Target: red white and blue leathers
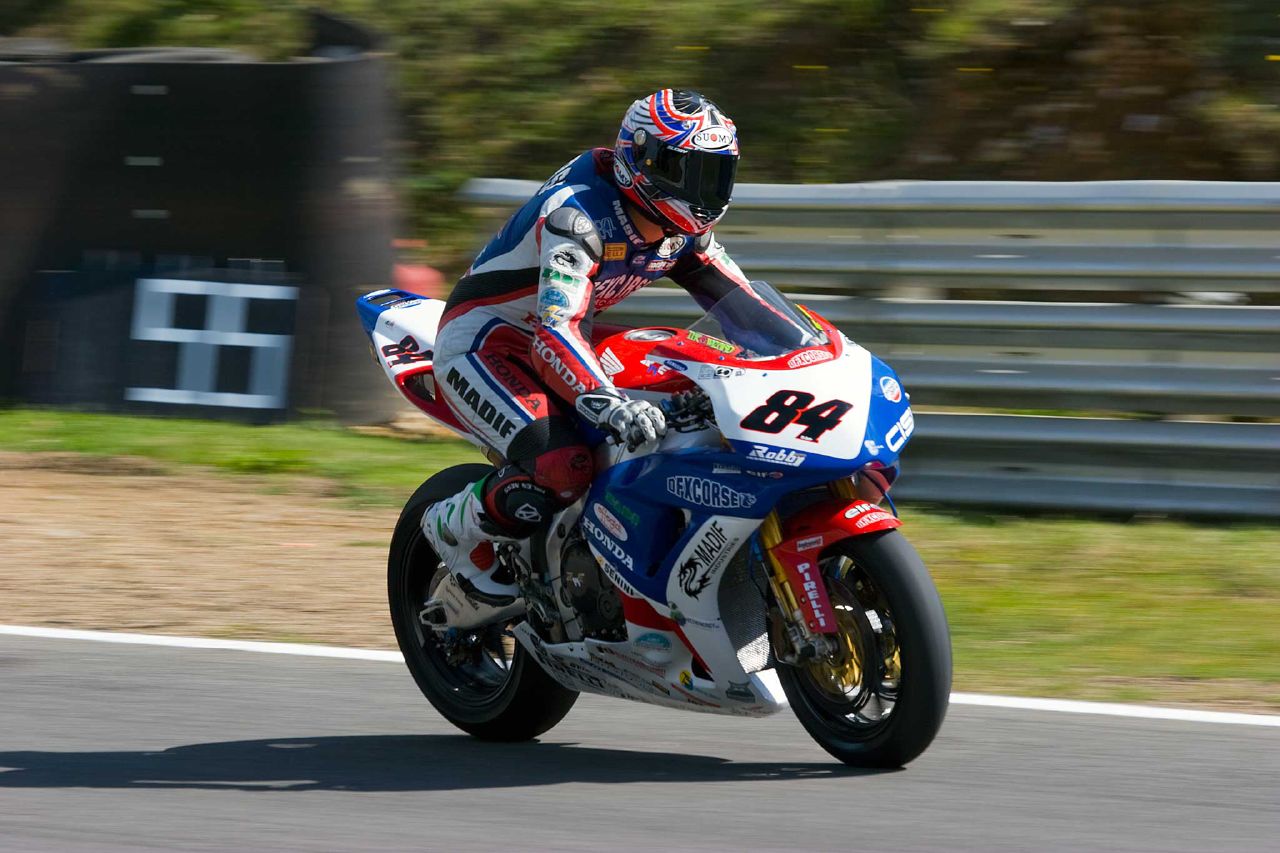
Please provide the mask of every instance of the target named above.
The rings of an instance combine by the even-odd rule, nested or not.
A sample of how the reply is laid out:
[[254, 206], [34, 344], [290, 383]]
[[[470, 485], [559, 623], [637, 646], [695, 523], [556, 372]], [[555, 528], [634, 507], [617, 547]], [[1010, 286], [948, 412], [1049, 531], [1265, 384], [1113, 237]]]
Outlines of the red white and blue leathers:
[[581, 497], [592, 480], [591, 458], [578, 433], [572, 402], [579, 394], [611, 386], [609, 368], [599, 362], [590, 341], [593, 317], [653, 281], [666, 277], [681, 285], [705, 308], [736, 288], [749, 287], [748, 281], [710, 232], [699, 236], [674, 235], [646, 245], [626, 211], [624, 198], [614, 181], [613, 150], [597, 149], [584, 153], [556, 172], [484, 248], [448, 299], [435, 349], [436, 377], [443, 396], [464, 425], [511, 463], [485, 484], [485, 510], [503, 529], [520, 531], [540, 523], [551, 510]]

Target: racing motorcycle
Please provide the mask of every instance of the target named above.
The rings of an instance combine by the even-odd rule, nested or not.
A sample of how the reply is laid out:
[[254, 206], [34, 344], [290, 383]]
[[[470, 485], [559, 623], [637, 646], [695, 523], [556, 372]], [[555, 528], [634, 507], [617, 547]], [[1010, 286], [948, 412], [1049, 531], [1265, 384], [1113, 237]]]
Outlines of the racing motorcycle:
[[[818, 744], [846, 765], [897, 767], [918, 756], [936, 736], [949, 704], [952, 651], [943, 606], [924, 564], [901, 534], [892, 501], [880, 491], [915, 426], [908, 398], [894, 372], [812, 310], [796, 305], [763, 281], [717, 301], [689, 328], [657, 326], [618, 331], [594, 342], [603, 368], [627, 395], [661, 405], [670, 429], [658, 446], [628, 447], [583, 427], [596, 453], [596, 475], [589, 493], [528, 540], [498, 547], [495, 577], [518, 585], [515, 601], [485, 601], [444, 568], [419, 528], [424, 510], [492, 470], [482, 463], [443, 470], [421, 485], [403, 508], [390, 545], [388, 587], [394, 630], [408, 666], [423, 694], [449, 722], [482, 739], [511, 741], [535, 738], [561, 721], [581, 691], [707, 713], [761, 717], [789, 706]], [[357, 309], [384, 373], [410, 403], [475, 443], [437, 392], [432, 349], [444, 302], [386, 288], [359, 297]]]

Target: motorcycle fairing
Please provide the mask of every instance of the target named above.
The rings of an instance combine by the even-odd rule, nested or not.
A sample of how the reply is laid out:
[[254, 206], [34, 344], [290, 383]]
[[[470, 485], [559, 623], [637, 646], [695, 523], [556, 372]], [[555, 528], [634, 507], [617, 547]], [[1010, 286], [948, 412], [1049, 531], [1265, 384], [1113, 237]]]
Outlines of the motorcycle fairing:
[[459, 421], [437, 392], [434, 371], [434, 349], [440, 321], [446, 302], [394, 289], [385, 289], [362, 295], [356, 302], [361, 323], [370, 339], [374, 356], [392, 385], [409, 401], [429, 416], [439, 421], [473, 443], [479, 442]]
[[737, 668], [738, 681], [726, 670], [728, 677], [716, 683], [692, 675], [692, 657], [687, 648], [673, 646], [668, 655], [647, 655], [637, 649], [633, 641], [607, 642], [590, 639], [581, 641], [552, 644], [542, 640], [528, 622], [522, 622], [513, 629], [517, 639], [551, 677], [568, 689], [687, 710], [754, 717], [771, 715], [786, 707], [787, 700], [775, 673], [771, 670], [748, 674]]

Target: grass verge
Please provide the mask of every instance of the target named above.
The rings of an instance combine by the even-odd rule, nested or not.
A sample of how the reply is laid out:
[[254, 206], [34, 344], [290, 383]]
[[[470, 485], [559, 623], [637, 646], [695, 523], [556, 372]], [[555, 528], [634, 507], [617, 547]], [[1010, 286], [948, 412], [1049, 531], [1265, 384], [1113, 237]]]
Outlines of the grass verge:
[[329, 481], [332, 492], [363, 504], [400, 504], [429, 474], [452, 465], [483, 460], [477, 450], [463, 441], [452, 439], [400, 439], [361, 435], [328, 422], [257, 426], [198, 420], [146, 418], [34, 409], [0, 410], [0, 449], [30, 452], [72, 452], [98, 456], [136, 456], [173, 466], [202, 466], [228, 473], [319, 477]]
[[[1280, 634], [1274, 615], [1280, 611], [1280, 530], [1259, 524], [1192, 524], [1169, 520], [1122, 522], [1075, 517], [1023, 517], [908, 505], [903, 508], [904, 530], [932, 570], [947, 607], [953, 633], [957, 689], [1082, 698], [1280, 710]], [[455, 440], [406, 440], [358, 435], [329, 424], [257, 427], [188, 420], [162, 420], [37, 410], [0, 410], [0, 450], [142, 456], [170, 466], [202, 465], [226, 472], [274, 475], [254, 488], [288, 488], [287, 476], [323, 477], [346, 498], [373, 506], [397, 506], [423, 478], [442, 467], [480, 458], [470, 446]]]

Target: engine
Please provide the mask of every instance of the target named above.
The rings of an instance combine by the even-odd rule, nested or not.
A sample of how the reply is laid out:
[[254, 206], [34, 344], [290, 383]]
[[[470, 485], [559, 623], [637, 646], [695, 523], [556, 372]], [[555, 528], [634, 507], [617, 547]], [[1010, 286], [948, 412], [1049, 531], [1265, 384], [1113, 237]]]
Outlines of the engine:
[[621, 640], [626, 638], [621, 599], [615, 587], [601, 571], [593, 554], [580, 536], [574, 536], [563, 549], [561, 565], [561, 597], [565, 604], [573, 608], [580, 616], [580, 626], [584, 636], [605, 640]]

